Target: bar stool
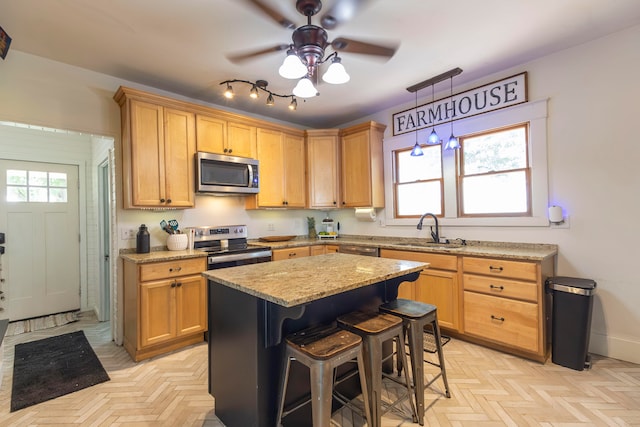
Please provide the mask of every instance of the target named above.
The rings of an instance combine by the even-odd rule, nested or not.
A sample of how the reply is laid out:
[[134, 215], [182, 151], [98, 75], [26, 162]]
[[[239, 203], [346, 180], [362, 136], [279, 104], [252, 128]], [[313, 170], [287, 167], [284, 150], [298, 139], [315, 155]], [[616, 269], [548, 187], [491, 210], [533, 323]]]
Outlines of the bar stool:
[[399, 354], [406, 366], [406, 355], [404, 349], [403, 326], [402, 319], [393, 315], [382, 313], [371, 313], [356, 311], [337, 317], [338, 325], [361, 336], [364, 344], [364, 357], [370, 403], [371, 413], [371, 422], [369, 426], [380, 427], [383, 413], [381, 396], [383, 375], [405, 386], [407, 390], [406, 396], [399, 398], [385, 409], [385, 413], [407, 397], [411, 405], [413, 423], [417, 421], [417, 414], [413, 399], [409, 377], [405, 374], [405, 381], [401, 382], [392, 376], [384, 374], [382, 370], [383, 356], [382, 346], [384, 342], [392, 339], [396, 340], [396, 345]]
[[[326, 427], [330, 425], [334, 383], [335, 379], [334, 372], [338, 366], [356, 359], [364, 403], [364, 415], [368, 425], [371, 425], [364, 365], [362, 340], [360, 336], [339, 328], [334, 325], [324, 325], [310, 328], [288, 335], [285, 339], [286, 345], [284, 365], [284, 372], [279, 393], [279, 406], [276, 426], [281, 427], [282, 418], [310, 402], [307, 399], [286, 411], [284, 409], [286, 393], [289, 377], [291, 361], [296, 360], [309, 368], [310, 374], [311, 400], [312, 406], [312, 427]], [[352, 405], [341, 400], [343, 404], [355, 409]]]
[[[415, 301], [400, 298], [384, 304], [379, 307], [380, 312], [394, 315], [402, 319], [409, 346], [416, 403], [419, 425], [424, 425], [424, 395], [425, 387], [429, 386], [439, 378], [443, 378], [446, 398], [451, 398], [447, 380], [440, 331], [437, 319], [437, 306]], [[424, 360], [424, 343], [423, 339], [424, 327], [430, 323], [434, 336], [439, 360], [438, 364]], [[440, 373], [433, 378], [428, 384], [424, 384], [424, 361], [440, 368]], [[399, 359], [398, 364], [398, 372], [402, 371]]]

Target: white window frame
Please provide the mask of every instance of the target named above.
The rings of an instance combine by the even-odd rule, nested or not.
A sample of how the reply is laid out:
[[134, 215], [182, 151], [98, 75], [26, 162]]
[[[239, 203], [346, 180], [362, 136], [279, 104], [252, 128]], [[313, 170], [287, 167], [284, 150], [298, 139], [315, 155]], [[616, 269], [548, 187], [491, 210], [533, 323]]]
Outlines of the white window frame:
[[[529, 102], [500, 110], [456, 121], [453, 124], [454, 134], [459, 135], [468, 135], [529, 122], [529, 154], [531, 173], [531, 203], [532, 215], [525, 217], [457, 217], [457, 157], [455, 151], [444, 150], [442, 154], [444, 187], [444, 217], [440, 219], [440, 223], [445, 226], [549, 226], [547, 215], [548, 194], [547, 137], [547, 99]], [[415, 133], [409, 133], [384, 139], [385, 207], [385, 221], [387, 226], [416, 226], [415, 218], [394, 218], [393, 163], [393, 151], [412, 146], [415, 142]], [[448, 135], [450, 131], [450, 124], [445, 124], [435, 128], [439, 135]]]

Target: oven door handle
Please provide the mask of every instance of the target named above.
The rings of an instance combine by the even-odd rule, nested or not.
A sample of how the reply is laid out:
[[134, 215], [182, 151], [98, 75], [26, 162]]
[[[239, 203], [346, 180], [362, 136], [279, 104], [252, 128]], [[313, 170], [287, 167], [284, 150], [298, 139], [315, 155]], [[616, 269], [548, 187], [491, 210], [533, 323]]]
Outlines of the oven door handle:
[[210, 265], [214, 265], [218, 263], [222, 263], [232, 261], [265, 257], [271, 257], [272, 254], [271, 250], [266, 250], [262, 251], [253, 252], [245, 253], [233, 254], [210, 256], [208, 258], [208, 262]]

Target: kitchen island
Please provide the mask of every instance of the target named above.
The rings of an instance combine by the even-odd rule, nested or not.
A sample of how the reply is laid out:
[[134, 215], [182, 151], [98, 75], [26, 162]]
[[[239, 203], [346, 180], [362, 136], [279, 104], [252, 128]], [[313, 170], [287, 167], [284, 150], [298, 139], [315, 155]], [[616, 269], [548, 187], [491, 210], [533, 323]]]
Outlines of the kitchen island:
[[[275, 426], [278, 389], [282, 374], [282, 360], [284, 356], [283, 336], [309, 326], [333, 322], [339, 315], [358, 309], [376, 309], [381, 303], [396, 299], [399, 283], [416, 280], [423, 269], [428, 267], [427, 263], [334, 253], [325, 255], [242, 266], [208, 271], [202, 274], [208, 279], [209, 325], [209, 392], [215, 397], [215, 413], [227, 427], [264, 426]], [[304, 396], [309, 389], [308, 370], [295, 364], [291, 368], [288, 401]], [[299, 426], [311, 423], [304, 420], [306, 411], [302, 410], [292, 414], [284, 420], [284, 426]]]

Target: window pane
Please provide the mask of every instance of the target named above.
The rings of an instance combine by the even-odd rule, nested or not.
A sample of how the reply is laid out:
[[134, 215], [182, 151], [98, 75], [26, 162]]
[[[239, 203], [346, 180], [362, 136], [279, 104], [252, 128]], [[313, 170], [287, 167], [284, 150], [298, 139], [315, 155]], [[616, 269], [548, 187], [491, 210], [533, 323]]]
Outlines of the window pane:
[[416, 157], [410, 156], [410, 150], [397, 151], [397, 163], [398, 183], [413, 182], [423, 180], [438, 179], [442, 177], [441, 149], [440, 145], [437, 146], [423, 147], [423, 156]]
[[47, 186], [48, 182], [47, 177], [47, 172], [33, 171], [29, 171], [29, 185], [32, 186]]
[[[7, 202], [27, 202], [27, 187], [7, 186], [7, 193], [6, 198]], [[26, 178], [26, 173], [25, 176]]]
[[29, 187], [29, 201], [32, 202], [47, 202], [48, 200], [48, 193], [47, 188], [33, 187]]
[[523, 213], [528, 211], [527, 200], [527, 183], [525, 171], [517, 171], [515, 172], [463, 178], [463, 202], [465, 214], [510, 213]]
[[464, 138], [463, 155], [464, 173], [467, 175], [497, 171], [527, 168], [526, 141], [526, 126], [481, 135], [474, 137]]
[[7, 170], [7, 184], [12, 185], [27, 185], [27, 171], [23, 170]]
[[49, 191], [49, 202], [54, 203], [63, 203], [67, 202], [67, 189], [65, 188], [50, 188]]
[[419, 216], [426, 212], [430, 212], [437, 215], [441, 214], [441, 190], [440, 181], [425, 182], [404, 184], [397, 185], [397, 202], [398, 210], [397, 215], [402, 216]]
[[49, 175], [49, 186], [54, 187], [62, 187], [66, 188], [67, 186], [67, 174], [65, 173], [60, 173], [50, 172]]

